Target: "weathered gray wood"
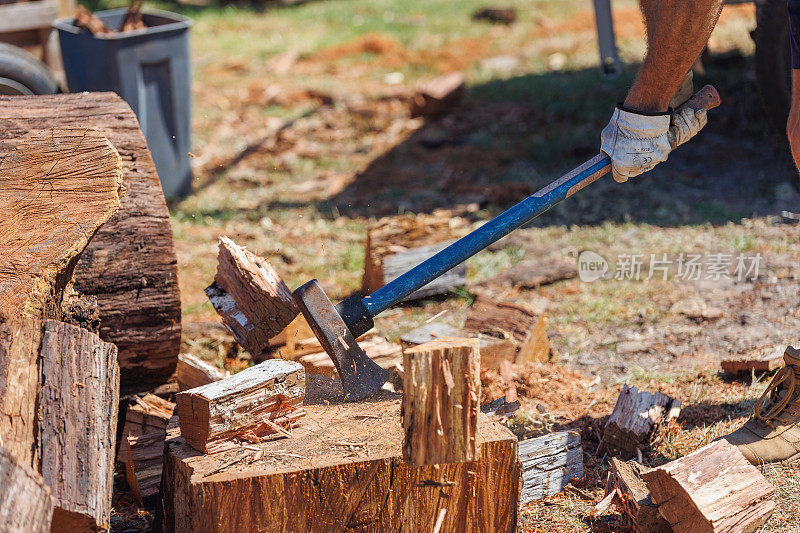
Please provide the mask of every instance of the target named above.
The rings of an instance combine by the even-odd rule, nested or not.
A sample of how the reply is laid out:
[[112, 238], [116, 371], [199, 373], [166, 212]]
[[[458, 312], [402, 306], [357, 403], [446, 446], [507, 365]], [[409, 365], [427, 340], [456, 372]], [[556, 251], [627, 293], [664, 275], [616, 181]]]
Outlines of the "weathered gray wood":
[[301, 408], [305, 392], [305, 373], [302, 365], [296, 362], [275, 359], [271, 359], [219, 381], [176, 394], [176, 399], [182, 436], [196, 449], [208, 453], [215, 453], [234, 446], [232, 439], [240, 437], [258, 441], [287, 433], [305, 413]]
[[688, 455], [660, 467], [641, 473], [650, 492], [653, 503], [658, 505], [659, 513], [672, 525], [674, 533], [702, 533], [749, 532], [757, 530], [770, 516], [775, 508], [774, 489], [757, 468], [750, 464], [736, 446], [720, 439]]
[[560, 492], [574, 479], [583, 477], [583, 452], [579, 433], [572, 431], [565, 431], [519, 442], [519, 453], [523, 471], [523, 483], [520, 500], [521, 504], [544, 498]]
[[56, 509], [53, 516], [53, 531], [91, 531], [110, 527], [111, 500], [113, 485], [114, 458], [119, 402], [119, 368], [117, 362], [117, 349], [113, 344], [102, 342], [98, 336], [78, 327], [50, 320], [45, 322], [41, 350], [43, 385], [39, 395], [38, 449], [43, 479], [50, 486], [56, 501]]
[[637, 387], [625, 385], [605, 426], [601, 446], [613, 455], [618, 455], [624, 458], [630, 458], [636, 456], [636, 450], [656, 428], [679, 416], [681, 404], [679, 401], [659, 392], [653, 393], [646, 391], [639, 391]]
[[41, 475], [12, 455], [11, 451], [0, 445], [0, 530], [4, 533], [50, 533], [54, 502], [49, 487], [45, 484]]

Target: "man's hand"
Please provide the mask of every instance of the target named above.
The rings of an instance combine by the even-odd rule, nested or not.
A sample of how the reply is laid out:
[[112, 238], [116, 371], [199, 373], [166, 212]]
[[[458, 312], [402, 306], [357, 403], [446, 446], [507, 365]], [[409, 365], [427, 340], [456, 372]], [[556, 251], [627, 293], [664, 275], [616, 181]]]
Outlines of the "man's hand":
[[670, 124], [674, 135], [675, 146], [681, 145], [697, 134], [707, 122], [706, 110], [695, 112], [689, 108], [671, 116], [669, 112], [661, 114], [640, 113], [617, 106], [609, 123], [601, 132], [601, 150], [611, 157], [612, 163], [612, 173], [614, 180], [621, 183], [652, 169], [659, 163], [665, 161], [673, 147], [670, 142]]

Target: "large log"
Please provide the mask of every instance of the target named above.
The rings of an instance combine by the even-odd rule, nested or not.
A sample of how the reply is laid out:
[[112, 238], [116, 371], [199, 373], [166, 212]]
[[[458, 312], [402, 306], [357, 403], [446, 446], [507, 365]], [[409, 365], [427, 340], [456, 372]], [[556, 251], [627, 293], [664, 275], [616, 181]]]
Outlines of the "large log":
[[97, 295], [101, 319], [100, 338], [118, 345], [123, 385], [127, 392], [140, 392], [165, 381], [174, 371], [180, 346], [181, 319], [176, 257], [174, 252], [169, 214], [151, 156], [135, 115], [124, 101], [113, 93], [83, 93], [62, 95], [29, 97], [0, 97], [0, 153], [14, 149], [29, 131], [77, 125], [97, 129], [109, 139], [122, 158], [122, 175], [127, 194], [122, 200], [119, 211], [95, 235], [75, 269], [75, 287], [81, 294]]
[[44, 383], [39, 395], [38, 408], [39, 412], [37, 438], [42, 477], [52, 490], [56, 503], [52, 526], [54, 531], [92, 531], [110, 528], [111, 499], [113, 488], [114, 454], [119, 406], [119, 372], [116, 346], [102, 341], [97, 335], [72, 325], [50, 320], [45, 323], [40, 353]]
[[775, 489], [764, 477], [757, 468], [750, 464], [738, 449], [724, 440], [712, 443], [688, 455], [665, 465], [642, 473], [642, 477], [650, 491], [652, 502], [658, 506], [659, 512], [672, 527], [675, 533], [710, 533], [754, 531], [768, 519], [775, 507], [774, 495]]
[[107, 139], [94, 130], [76, 129], [57, 129], [31, 135], [0, 161], [0, 213], [0, 233], [3, 237], [0, 247], [0, 433], [8, 450], [25, 464], [36, 466], [37, 399], [42, 380], [42, 371], [39, 351], [42, 340], [43, 319], [62, 318], [61, 304], [64, 292], [80, 254], [98, 228], [111, 217], [118, 207], [123, 190], [120, 172], [120, 158]]
[[305, 374], [301, 364], [272, 358], [222, 380], [177, 394], [176, 399], [181, 431], [184, 437], [195, 449], [208, 453], [216, 453], [236, 446], [233, 442], [234, 437], [256, 442], [275, 435], [285, 435], [305, 413], [301, 408], [305, 392]]
[[634, 386], [625, 385], [606, 424], [600, 446], [613, 455], [617, 455], [627, 459], [637, 456], [637, 450], [651, 433], [664, 424], [678, 417], [680, 413], [681, 402], [659, 392], [651, 393], [647, 391], [640, 391]]
[[0, 446], [0, 511], [0, 529], [5, 533], [50, 533], [54, 506], [54, 502], [49, 487], [45, 484], [41, 475], [29, 466], [19, 461], [4, 447]]
[[576, 431], [565, 431], [519, 442], [519, 452], [523, 470], [522, 474], [523, 482], [521, 497], [522, 504], [556, 494], [562, 491], [570, 481], [583, 477], [583, 453], [580, 436]]
[[432, 531], [438, 518], [443, 520], [440, 531], [514, 532], [517, 525], [520, 470], [516, 438], [504, 427], [482, 415], [479, 421], [480, 454], [471, 462], [415, 467], [403, 462], [401, 447], [403, 433], [399, 415], [400, 401], [387, 392], [367, 403], [323, 403], [305, 406], [309, 414], [295, 431], [293, 438], [256, 445], [258, 451], [242, 449], [215, 456], [201, 455], [188, 445], [177, 427], [169, 429], [164, 478], [164, 531], [204, 533], [238, 531], [284, 532], [297, 531]]
[[480, 383], [479, 345], [476, 339], [444, 338], [409, 349], [404, 352], [403, 363], [404, 374], [402, 412], [405, 435], [403, 446], [403, 458], [411, 464], [419, 465], [473, 461], [478, 455], [477, 421], [479, 408]]
[[246, 249], [237, 245], [227, 237], [219, 237], [218, 267], [213, 284], [206, 289], [206, 293], [215, 309], [238, 343], [256, 359], [263, 359], [273, 348], [270, 340], [283, 331], [299, 315], [299, 310], [289, 289], [269, 263]]

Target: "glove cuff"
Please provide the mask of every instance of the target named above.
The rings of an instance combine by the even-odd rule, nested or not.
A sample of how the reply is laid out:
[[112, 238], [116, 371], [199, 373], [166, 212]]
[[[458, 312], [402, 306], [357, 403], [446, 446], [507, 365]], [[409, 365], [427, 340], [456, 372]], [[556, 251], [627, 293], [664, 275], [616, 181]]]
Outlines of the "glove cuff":
[[650, 112], [642, 111], [631, 108], [624, 106], [624, 102], [619, 102], [616, 106], [616, 108], [627, 113], [629, 113], [648, 117], [671, 116], [674, 111], [672, 107], [668, 107], [667, 112]]

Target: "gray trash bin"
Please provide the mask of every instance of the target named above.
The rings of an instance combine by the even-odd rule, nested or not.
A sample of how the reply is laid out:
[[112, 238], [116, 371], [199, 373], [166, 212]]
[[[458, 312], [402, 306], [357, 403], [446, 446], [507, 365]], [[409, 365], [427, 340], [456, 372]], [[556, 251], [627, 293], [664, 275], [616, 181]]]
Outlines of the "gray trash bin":
[[[148, 10], [143, 13], [143, 19], [148, 29], [105, 36], [95, 36], [75, 26], [72, 19], [56, 20], [52, 26], [58, 30], [62, 56], [70, 92], [91, 91], [114, 91], [129, 104], [136, 115], [151, 151], [165, 195], [171, 199], [190, 193], [192, 178], [189, 152], [191, 148], [191, 97], [188, 29], [192, 23], [191, 19], [177, 14], [158, 10]], [[122, 8], [95, 13], [110, 28], [118, 29], [126, 11]]]

